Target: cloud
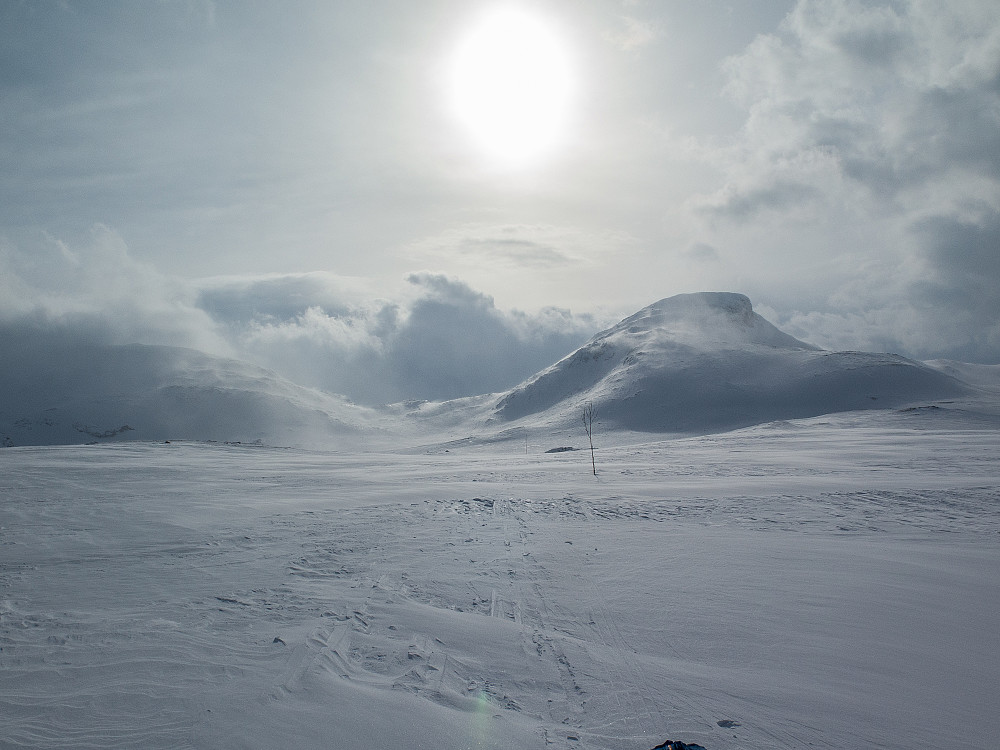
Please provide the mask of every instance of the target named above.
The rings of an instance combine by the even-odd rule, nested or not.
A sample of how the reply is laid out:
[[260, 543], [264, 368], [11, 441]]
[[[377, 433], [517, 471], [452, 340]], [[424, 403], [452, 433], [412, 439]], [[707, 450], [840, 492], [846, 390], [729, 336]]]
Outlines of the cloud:
[[798, 181], [775, 179], [767, 184], [741, 188], [730, 185], [699, 207], [700, 211], [713, 219], [740, 220], [758, 216], [765, 211], [775, 211], [786, 212], [813, 203], [820, 195], [820, 190], [804, 182]]
[[620, 49], [625, 52], [635, 52], [651, 44], [662, 36], [662, 30], [659, 24], [653, 21], [640, 19], [629, 15], [624, 15], [619, 18], [621, 25], [614, 30], [605, 33], [605, 39]]
[[873, 197], [893, 200], [912, 186], [957, 169], [997, 179], [1000, 175], [1000, 108], [1000, 19], [990, 1], [943, 4], [917, 1], [880, 5], [847, 0], [832, 2], [801, 0], [775, 34], [758, 37], [743, 54], [728, 59], [723, 65], [729, 76], [728, 92], [749, 111], [741, 147], [762, 158], [761, 165], [784, 170], [811, 163], [804, 156], [811, 153], [835, 160], [844, 179], [869, 190]]
[[568, 353], [592, 335], [598, 327], [591, 317], [549, 307], [532, 314], [498, 309], [493, 299], [459, 280], [438, 274], [417, 273], [407, 276], [407, 289], [393, 300], [378, 297], [366, 281], [324, 273], [209, 278], [192, 281], [168, 276], [133, 258], [121, 237], [107, 226], [94, 225], [88, 241], [76, 246], [42, 233], [29, 243], [0, 242], [0, 329], [8, 335], [4, 341], [71, 342], [82, 345], [141, 343], [190, 347], [259, 364], [302, 384], [342, 394], [362, 403], [375, 404], [407, 399], [443, 399], [507, 389]]
[[336, 316], [348, 316], [355, 307], [370, 296], [373, 292], [364, 281], [323, 272], [296, 273], [246, 277], [219, 277], [203, 279], [196, 282], [198, 307], [210, 314], [214, 320], [227, 325], [242, 325], [249, 321], [284, 321], [303, 314], [311, 308], [319, 307]]
[[599, 253], [607, 238], [587, 236], [574, 229], [544, 225], [513, 224], [509, 225], [468, 224], [455, 227], [437, 235], [412, 244], [408, 249], [408, 254], [415, 259], [426, 260], [469, 262], [501, 268], [526, 268], [553, 269], [588, 262], [588, 258]]
[[689, 247], [684, 253], [684, 256], [691, 261], [701, 263], [716, 263], [720, 261], [718, 249], [706, 243], [696, 242]]
[[101, 224], [92, 226], [87, 243], [74, 246], [44, 233], [18, 243], [0, 239], [0, 322], [9, 327], [26, 325], [39, 330], [57, 331], [101, 343], [145, 343], [185, 346], [225, 352], [226, 346], [207, 314], [196, 306], [194, 293], [185, 283], [162, 275], [152, 267], [132, 258], [124, 241], [113, 229]]
[[[771, 276], [773, 297], [786, 297], [794, 285], [806, 312], [794, 314], [796, 325], [813, 324], [820, 339], [844, 341], [834, 330], [838, 323], [860, 341], [902, 344], [910, 353], [937, 356], [943, 351], [983, 361], [1000, 361], [996, 332], [1000, 312], [995, 301], [1000, 279], [997, 226], [1000, 221], [1000, 16], [991, 0], [939, 3], [926, 0], [886, 3], [851, 0], [800, 0], [775, 32], [757, 37], [743, 52], [724, 61], [728, 95], [747, 113], [738, 139], [713, 146], [712, 165], [723, 172], [725, 182], [716, 191], [695, 197], [687, 206], [707, 222], [705, 236], [714, 246], [743, 246], [744, 275]], [[810, 288], [817, 299], [803, 299]], [[864, 325], [882, 327], [864, 333]]]
[[[243, 285], [250, 298], [242, 301], [231, 283], [226, 290], [224, 311], [234, 344], [246, 357], [282, 373], [296, 381], [346, 395], [361, 403], [374, 404], [409, 399], [446, 399], [507, 389], [568, 353], [592, 335], [596, 327], [591, 318], [556, 309], [545, 309], [535, 314], [499, 311], [492, 298], [457, 280], [439, 274], [417, 273], [408, 276], [412, 297], [401, 301], [342, 302], [334, 288], [314, 285], [320, 277], [312, 277], [309, 295], [299, 297], [303, 310], [285, 309], [286, 317], [275, 315], [275, 306], [258, 307], [253, 296], [256, 284]], [[302, 290], [302, 278], [291, 278], [288, 285]], [[203, 291], [202, 300], [218, 300], [219, 294]], [[234, 311], [251, 314], [238, 326]], [[267, 279], [272, 289], [280, 285], [280, 278]]]
[[[915, 232], [922, 242], [922, 256], [933, 272], [913, 285], [914, 297], [927, 310], [921, 319], [936, 319], [938, 324], [931, 332], [933, 337], [921, 347], [926, 354], [964, 360], [984, 359], [1000, 363], [1000, 312], [998, 302], [998, 282], [1000, 278], [1000, 212], [994, 211], [980, 221], [964, 221], [952, 216], [939, 216], [923, 220], [915, 228]], [[934, 315], [939, 310], [948, 311], [946, 316]]]

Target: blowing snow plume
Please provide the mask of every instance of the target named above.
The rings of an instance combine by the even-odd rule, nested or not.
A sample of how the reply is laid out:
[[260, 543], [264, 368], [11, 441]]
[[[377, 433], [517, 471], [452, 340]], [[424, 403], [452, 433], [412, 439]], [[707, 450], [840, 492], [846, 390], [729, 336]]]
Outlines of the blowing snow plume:
[[919, 363], [891, 354], [825, 351], [787, 335], [754, 312], [749, 298], [736, 293], [701, 293], [675, 296], [652, 304], [595, 337], [583, 347], [509, 392], [495, 406], [495, 416], [507, 421], [528, 417], [556, 422], [579, 419], [580, 404], [593, 403], [605, 425], [626, 429], [655, 432], [696, 432], [729, 429], [780, 419], [792, 419], [860, 409], [889, 408], [920, 400], [944, 398], [964, 393], [966, 387], [959, 381]]
[[363, 427], [374, 424], [366, 411], [336, 396], [298, 386], [261, 367], [184, 348], [146, 345], [107, 345], [76, 341], [54, 334], [0, 329], [0, 348], [8, 357], [7, 365], [0, 373], [0, 445], [72, 444], [104, 439], [149, 440], [181, 439], [259, 442], [285, 445], [328, 444], [347, 437], [356, 440]]

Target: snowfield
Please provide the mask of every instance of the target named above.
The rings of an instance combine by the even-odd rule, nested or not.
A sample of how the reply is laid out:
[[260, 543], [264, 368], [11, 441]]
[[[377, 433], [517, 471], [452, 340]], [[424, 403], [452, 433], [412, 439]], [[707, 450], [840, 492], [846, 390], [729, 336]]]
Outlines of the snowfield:
[[598, 431], [597, 478], [590, 474], [589, 452], [543, 453], [555, 444], [515, 440], [409, 450], [334, 452], [187, 442], [8, 448], [0, 454], [0, 748], [603, 748], [646, 750], [671, 738], [709, 748], [988, 748], [1000, 734], [995, 698], [1000, 681], [1000, 430], [943, 408], [861, 412], [767, 425], [721, 434], [672, 440]]

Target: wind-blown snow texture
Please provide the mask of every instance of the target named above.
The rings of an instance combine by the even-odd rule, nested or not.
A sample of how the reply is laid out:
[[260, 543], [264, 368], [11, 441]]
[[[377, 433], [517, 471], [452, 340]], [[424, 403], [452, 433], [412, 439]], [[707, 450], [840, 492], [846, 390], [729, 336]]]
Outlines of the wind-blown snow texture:
[[712, 750], [947, 746], [959, 750], [990, 748], [1000, 732], [995, 706], [1000, 670], [1000, 430], [962, 423], [942, 409], [859, 413], [759, 427], [720, 435], [618, 445], [605, 433], [595, 478], [584, 453], [544, 454], [543, 445], [508, 442], [429, 452], [333, 453], [200, 443], [138, 443], [5, 449], [0, 456], [0, 747], [295, 750], [504, 749], [647, 750], [671, 738]]

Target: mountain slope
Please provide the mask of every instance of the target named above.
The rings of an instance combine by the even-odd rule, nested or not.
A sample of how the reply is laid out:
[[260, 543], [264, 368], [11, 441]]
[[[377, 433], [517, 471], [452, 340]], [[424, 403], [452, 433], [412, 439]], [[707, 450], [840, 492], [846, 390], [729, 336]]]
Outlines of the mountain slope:
[[779, 419], [799, 418], [849, 410], [891, 407], [926, 399], [945, 398], [963, 393], [966, 387], [953, 377], [897, 355], [824, 351], [785, 334], [754, 312], [747, 296], [731, 293], [703, 293], [674, 296], [657, 302], [594, 337], [588, 344], [503, 396], [494, 406], [494, 419], [505, 422], [529, 417], [548, 422], [578, 421], [581, 405], [593, 402], [606, 426], [643, 431], [682, 432], [728, 429]]
[[52, 337], [36, 337], [21, 333], [0, 332], [0, 349], [7, 363], [0, 373], [0, 443], [7, 445], [65, 444], [112, 438], [149, 440], [188, 439], [298, 444], [326, 443], [357, 434], [373, 421], [367, 411], [331, 395], [298, 386], [264, 369], [249, 364], [178, 347], [135, 345], [115, 346], [77, 343]]

